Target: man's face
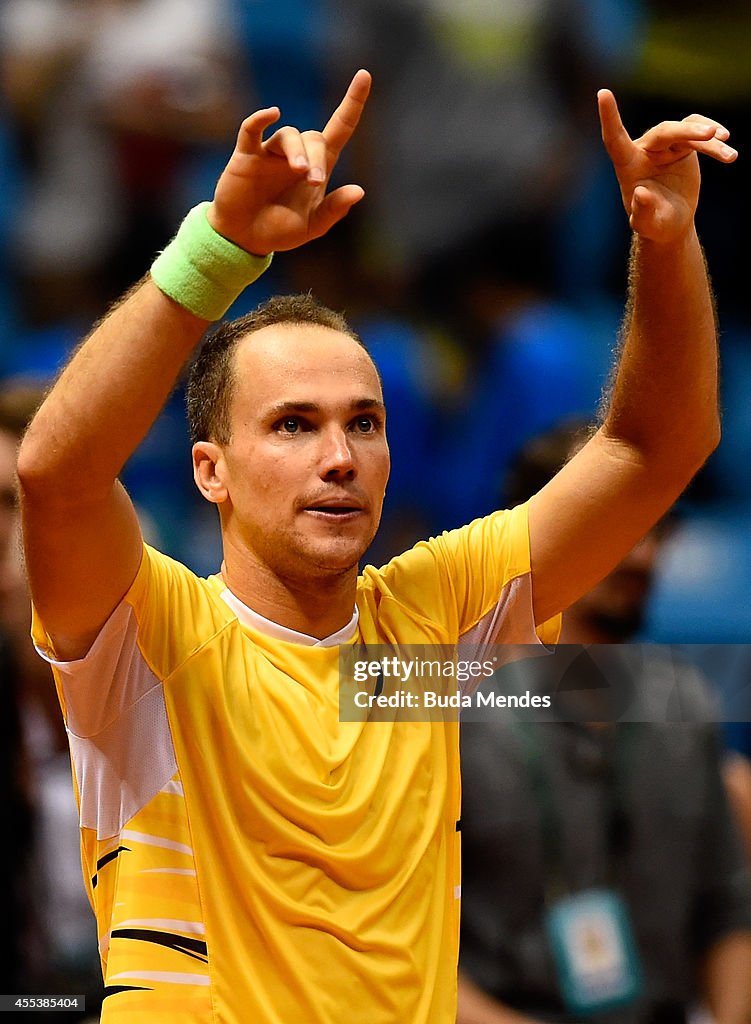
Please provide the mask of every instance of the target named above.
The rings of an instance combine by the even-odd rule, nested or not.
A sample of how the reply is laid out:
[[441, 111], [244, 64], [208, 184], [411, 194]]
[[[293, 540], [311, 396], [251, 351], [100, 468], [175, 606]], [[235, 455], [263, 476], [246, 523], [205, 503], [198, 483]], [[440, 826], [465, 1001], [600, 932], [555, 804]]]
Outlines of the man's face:
[[612, 642], [625, 642], [637, 633], [642, 625], [653, 580], [657, 559], [666, 530], [665, 524], [660, 524], [647, 534], [603, 580], [594, 587], [571, 608], [579, 618], [587, 620], [612, 638]]
[[337, 574], [355, 568], [377, 531], [390, 466], [382, 394], [376, 371], [367, 353], [353, 338], [324, 326], [283, 324], [264, 328], [241, 340], [235, 354], [235, 381], [231, 409], [231, 442], [222, 447], [216, 470], [226, 488], [226, 499], [220, 503], [225, 544], [239, 544], [253, 558], [283, 579], [304, 580], [325, 574]]

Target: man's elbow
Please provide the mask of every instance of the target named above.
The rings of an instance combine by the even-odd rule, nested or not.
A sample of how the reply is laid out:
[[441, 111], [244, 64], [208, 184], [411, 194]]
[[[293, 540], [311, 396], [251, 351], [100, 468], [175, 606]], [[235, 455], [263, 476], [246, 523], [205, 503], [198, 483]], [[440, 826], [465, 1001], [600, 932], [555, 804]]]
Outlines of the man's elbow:
[[16, 471], [19, 489], [22, 495], [34, 494], [39, 488], [46, 475], [44, 464], [43, 452], [38, 443], [27, 434], [20, 445], [17, 456]]
[[38, 435], [32, 425], [21, 444], [18, 452], [16, 470], [20, 498], [23, 505], [38, 502], [48, 503], [55, 499], [64, 499], [66, 491], [66, 479], [70, 477], [57, 454], [59, 443], [52, 438]]

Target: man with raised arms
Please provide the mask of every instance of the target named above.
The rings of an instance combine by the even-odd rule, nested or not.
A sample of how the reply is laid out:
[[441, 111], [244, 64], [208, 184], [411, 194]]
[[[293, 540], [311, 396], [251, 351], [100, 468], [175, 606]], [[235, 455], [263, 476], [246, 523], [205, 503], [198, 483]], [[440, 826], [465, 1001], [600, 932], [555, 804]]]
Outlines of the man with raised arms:
[[716, 335], [713, 305], [693, 220], [699, 189], [698, 153], [731, 163], [726, 129], [702, 115], [662, 123], [635, 141], [626, 134], [610, 91], [598, 95], [602, 129], [634, 233], [629, 306], [620, 363], [601, 428], [558, 476], [529, 502], [416, 546], [379, 570], [357, 567], [377, 528], [390, 465], [381, 388], [371, 358], [343, 319], [303, 297], [276, 300], [210, 339], [194, 367], [189, 396], [195, 481], [204, 497], [218, 507], [224, 546], [222, 571], [205, 581], [143, 543], [132, 504], [116, 476], [143, 438], [208, 327], [264, 267], [268, 254], [293, 248], [326, 233], [364, 194], [356, 184], [325, 191], [338, 156], [357, 126], [371, 83], [361, 70], [322, 133], [283, 127], [264, 139], [280, 112], [262, 109], [245, 120], [212, 202], [192, 212], [149, 276], [114, 308], [77, 352], [38, 413], [23, 443], [18, 466], [37, 646], [52, 664], [71, 742], [86, 882], [97, 920], [106, 991], [102, 1021], [340, 1024], [450, 1024], [455, 1016], [459, 878], [457, 724], [338, 721], [338, 647], [351, 643], [532, 643], [555, 637], [556, 616], [609, 570], [675, 499], [718, 442]]

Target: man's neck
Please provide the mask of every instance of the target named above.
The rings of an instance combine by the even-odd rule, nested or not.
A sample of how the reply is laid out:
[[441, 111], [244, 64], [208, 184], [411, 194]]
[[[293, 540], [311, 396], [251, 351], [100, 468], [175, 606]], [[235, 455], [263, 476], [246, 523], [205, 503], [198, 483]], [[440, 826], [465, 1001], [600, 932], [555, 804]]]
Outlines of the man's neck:
[[221, 574], [229, 590], [242, 602], [255, 612], [277, 624], [318, 639], [323, 639], [341, 630], [351, 621], [355, 605], [357, 572], [356, 566], [339, 576], [324, 575], [302, 581], [281, 578], [265, 566], [258, 564], [243, 567], [246, 571], [241, 571], [230, 561], [224, 561]]

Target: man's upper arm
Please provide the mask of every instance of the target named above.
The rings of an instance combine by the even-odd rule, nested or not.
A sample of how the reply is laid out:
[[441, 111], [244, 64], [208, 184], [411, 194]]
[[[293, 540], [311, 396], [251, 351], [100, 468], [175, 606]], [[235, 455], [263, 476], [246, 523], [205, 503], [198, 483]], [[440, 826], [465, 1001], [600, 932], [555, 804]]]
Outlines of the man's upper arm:
[[535, 621], [541, 623], [567, 608], [607, 574], [666, 511], [681, 492], [686, 478], [671, 478], [669, 466], [652, 467], [631, 446], [608, 437], [601, 429], [529, 503], [529, 530]]
[[79, 659], [87, 653], [103, 625], [130, 587], [137, 574], [143, 551], [140, 527], [134, 508], [122, 485], [118, 481], [105, 501], [78, 504], [69, 507], [41, 497], [38, 501], [28, 490], [22, 494], [22, 511], [27, 570], [32, 599], [59, 658], [65, 660]]

